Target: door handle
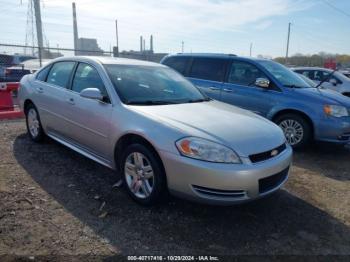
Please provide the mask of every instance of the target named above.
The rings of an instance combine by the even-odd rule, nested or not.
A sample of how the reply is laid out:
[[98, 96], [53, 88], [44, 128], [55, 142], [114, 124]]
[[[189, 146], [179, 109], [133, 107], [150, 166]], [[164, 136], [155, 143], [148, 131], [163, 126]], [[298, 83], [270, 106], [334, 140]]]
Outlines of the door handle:
[[216, 91], [220, 90], [220, 88], [212, 86], [208, 88], [211, 90]]
[[36, 89], [39, 93], [43, 93], [44, 91], [45, 90], [41, 87], [37, 87]]
[[67, 102], [72, 105], [76, 104], [75, 103], [74, 98], [70, 98], [66, 100], [68, 101]]
[[233, 89], [229, 88], [224, 88], [223, 91], [226, 92], [233, 92]]

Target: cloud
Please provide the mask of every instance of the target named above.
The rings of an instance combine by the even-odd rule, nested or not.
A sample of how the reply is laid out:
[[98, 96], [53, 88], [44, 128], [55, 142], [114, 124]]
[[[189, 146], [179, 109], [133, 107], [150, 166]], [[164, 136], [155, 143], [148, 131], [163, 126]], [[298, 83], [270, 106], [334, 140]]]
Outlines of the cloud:
[[[161, 46], [170, 49], [164, 51], [172, 51], [174, 44], [183, 40], [199, 44], [204, 43], [214, 34], [226, 33], [241, 31], [246, 24], [255, 24], [255, 29], [262, 30], [270, 26], [272, 17], [286, 15], [292, 12], [308, 8], [308, 0], [200, 0], [105, 0], [101, 1], [85, 0], [75, 0], [77, 6], [78, 24], [80, 33], [87, 37], [98, 37], [102, 43], [108, 34], [110, 39], [114, 39], [114, 20], [118, 19], [121, 43], [130, 48], [138, 48], [138, 38], [140, 34], [148, 35], [153, 34], [157, 36], [157, 43]], [[51, 0], [45, 2], [45, 8], [42, 13], [48, 12], [42, 21], [54, 24], [61, 25], [63, 30], [68, 30], [71, 26], [71, 0]]]
[[270, 27], [273, 23], [271, 20], [267, 20], [265, 21], [257, 22], [255, 26], [254, 27], [255, 29], [260, 30], [264, 30]]

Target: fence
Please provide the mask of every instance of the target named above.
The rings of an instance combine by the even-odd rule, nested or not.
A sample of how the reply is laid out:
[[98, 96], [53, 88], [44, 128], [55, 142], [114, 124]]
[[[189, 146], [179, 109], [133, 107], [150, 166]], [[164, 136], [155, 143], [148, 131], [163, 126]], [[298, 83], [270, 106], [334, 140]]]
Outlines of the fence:
[[35, 71], [46, 64], [52, 59], [59, 57], [70, 56], [103, 56], [128, 58], [148, 61], [159, 62], [167, 53], [154, 53], [148, 50], [143, 52], [133, 51], [125, 51], [119, 52], [105, 51], [96, 46], [85, 49], [78, 49], [54, 47], [48, 47], [40, 48], [35, 46], [16, 44], [0, 43], [0, 82], [15, 82], [20, 80], [23, 75], [35, 72]]

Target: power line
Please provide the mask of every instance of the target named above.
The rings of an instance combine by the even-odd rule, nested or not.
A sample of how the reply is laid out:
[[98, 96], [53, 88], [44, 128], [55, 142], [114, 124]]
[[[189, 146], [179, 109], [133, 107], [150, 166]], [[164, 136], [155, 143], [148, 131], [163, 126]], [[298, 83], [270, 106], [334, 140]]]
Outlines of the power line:
[[333, 9], [345, 15], [350, 18], [350, 14], [337, 7], [332, 4], [327, 0], [323, 0], [324, 3]]

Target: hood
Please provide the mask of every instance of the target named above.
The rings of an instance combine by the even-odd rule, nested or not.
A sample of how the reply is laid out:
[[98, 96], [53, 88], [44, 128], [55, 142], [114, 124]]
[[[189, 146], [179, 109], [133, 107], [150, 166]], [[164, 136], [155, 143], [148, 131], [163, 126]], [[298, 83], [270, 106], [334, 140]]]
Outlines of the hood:
[[148, 106], [129, 106], [132, 110], [136, 111], [179, 130], [186, 136], [195, 136], [211, 140], [228, 146], [241, 156], [246, 157], [250, 155], [267, 151], [277, 147], [284, 143], [285, 139], [282, 130], [276, 125], [268, 120], [250, 112], [227, 104], [216, 101], [210, 101], [210, 102], [180, 104], [172, 105]]
[[317, 97], [320, 101], [321, 102], [325, 104], [339, 104], [344, 106], [348, 108], [350, 108], [350, 98], [343, 95], [335, 91], [329, 89], [319, 88], [321, 89], [313, 88], [304, 88], [302, 89], [294, 89], [295, 91], [299, 93], [304, 93], [302, 94], [307, 95], [313, 98]]

